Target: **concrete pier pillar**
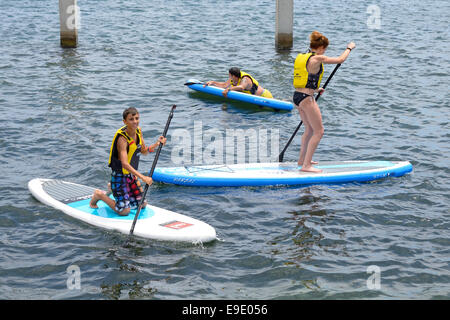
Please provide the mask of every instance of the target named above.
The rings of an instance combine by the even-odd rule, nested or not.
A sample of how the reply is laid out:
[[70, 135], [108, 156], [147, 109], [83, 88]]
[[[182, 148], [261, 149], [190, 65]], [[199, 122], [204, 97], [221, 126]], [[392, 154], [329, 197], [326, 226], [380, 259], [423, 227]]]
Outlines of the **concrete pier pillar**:
[[293, 20], [294, 4], [294, 0], [276, 0], [276, 24], [275, 41], [275, 45], [277, 49], [291, 49], [293, 45]]
[[78, 41], [78, 32], [80, 15], [79, 12], [79, 8], [77, 5], [77, 0], [59, 0], [60, 29], [60, 39], [61, 47], [66, 48], [73, 48], [77, 47]]

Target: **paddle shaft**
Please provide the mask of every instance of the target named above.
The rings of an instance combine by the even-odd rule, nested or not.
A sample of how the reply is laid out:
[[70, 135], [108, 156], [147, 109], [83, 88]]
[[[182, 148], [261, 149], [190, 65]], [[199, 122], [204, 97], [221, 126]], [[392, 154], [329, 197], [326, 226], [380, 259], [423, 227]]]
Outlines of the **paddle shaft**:
[[[288, 141], [288, 142], [282, 151], [279, 155], [279, 162], [283, 162], [284, 154], [290, 144], [300, 128], [303, 122], [304, 121], [301, 121]], [[341, 65], [342, 64], [337, 64], [336, 66], [328, 78], [323, 87], [323, 89], [325, 89], [337, 70]], [[316, 96], [315, 100], [316, 100], [317, 102], [321, 95], [321, 93], [320, 93]]]
[[[147, 192], [150, 184], [146, 184], [144, 190], [141, 201], [136, 212], [130, 231], [130, 236], [133, 234], [136, 223], [146, 197]], [[160, 143], [157, 150], [151, 169], [148, 176], [152, 177], [160, 154], [163, 144]], [[163, 133], [161, 136], [166, 137], [167, 132], [172, 118], [173, 117], [173, 113], [177, 105], [173, 105]]]

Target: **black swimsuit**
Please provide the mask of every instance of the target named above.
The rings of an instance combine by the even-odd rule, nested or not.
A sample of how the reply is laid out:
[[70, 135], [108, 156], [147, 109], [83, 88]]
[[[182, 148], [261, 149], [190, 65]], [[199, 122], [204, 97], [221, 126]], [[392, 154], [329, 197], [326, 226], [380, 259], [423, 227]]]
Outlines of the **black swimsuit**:
[[255, 94], [258, 88], [258, 85], [257, 85], [253, 83], [252, 87], [251, 87], [250, 91], [252, 95], [256, 95]]
[[293, 97], [293, 101], [295, 105], [299, 106], [302, 101], [306, 98], [308, 97], [312, 97], [313, 96], [297, 91], [295, 91]]

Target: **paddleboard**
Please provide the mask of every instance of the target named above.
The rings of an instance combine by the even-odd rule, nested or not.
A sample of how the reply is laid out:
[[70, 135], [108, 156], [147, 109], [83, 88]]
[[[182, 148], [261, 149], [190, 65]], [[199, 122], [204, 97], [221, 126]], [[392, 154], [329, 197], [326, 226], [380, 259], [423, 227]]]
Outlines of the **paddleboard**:
[[254, 95], [240, 92], [236, 91], [229, 91], [226, 98], [224, 97], [222, 93], [225, 89], [213, 86], [205, 86], [201, 81], [193, 79], [189, 79], [185, 84], [191, 89], [197, 91], [221, 97], [225, 99], [229, 99], [244, 102], [253, 104], [278, 110], [288, 110], [288, 111], [293, 109], [293, 103], [276, 99], [272, 99]]
[[[95, 226], [112, 230], [116, 230], [125, 234], [129, 234], [136, 210], [132, 210], [128, 216], [120, 216], [106, 205], [102, 200], [97, 203], [99, 209], [94, 209], [90, 208], [89, 203], [92, 195], [95, 188], [65, 181], [50, 179], [43, 179], [37, 178], [29, 181], [28, 186], [29, 190], [36, 199], [43, 203], [61, 211], [70, 216]], [[146, 238], [160, 240], [198, 243], [200, 242], [205, 243], [216, 239], [216, 232], [214, 228], [206, 223], [184, 215], [150, 205], [148, 205], [141, 210], [134, 230], [134, 235]]]
[[412, 165], [407, 161], [331, 161], [327, 162], [323, 161], [313, 167], [321, 169], [323, 173], [312, 173], [300, 171], [301, 167], [294, 163], [262, 163], [219, 165], [191, 166], [157, 168], [152, 177], [154, 181], [187, 186], [212, 186], [216, 187], [225, 186], [258, 186], [293, 185], [334, 184], [352, 182], [365, 182], [393, 176], [398, 177], [412, 171]]

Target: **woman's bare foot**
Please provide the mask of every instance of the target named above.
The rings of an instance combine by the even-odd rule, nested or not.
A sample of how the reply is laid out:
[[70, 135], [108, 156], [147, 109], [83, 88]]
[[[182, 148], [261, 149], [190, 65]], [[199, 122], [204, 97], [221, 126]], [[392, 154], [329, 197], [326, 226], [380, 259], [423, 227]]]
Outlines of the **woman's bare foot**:
[[317, 173], [321, 173], [322, 171], [322, 170], [311, 166], [309, 167], [301, 167], [303, 168], [299, 171], [308, 172]]
[[[316, 161], [311, 160], [310, 164], [312, 165], [316, 165], [319, 163]], [[303, 162], [302, 160], [302, 162], [298, 162], [298, 165], [301, 166], [302, 166]]]
[[94, 193], [89, 204], [90, 207], [94, 209], [96, 209], [98, 208], [97, 203], [99, 201], [102, 194], [105, 194], [105, 192], [101, 190], [96, 189], [94, 192]]

